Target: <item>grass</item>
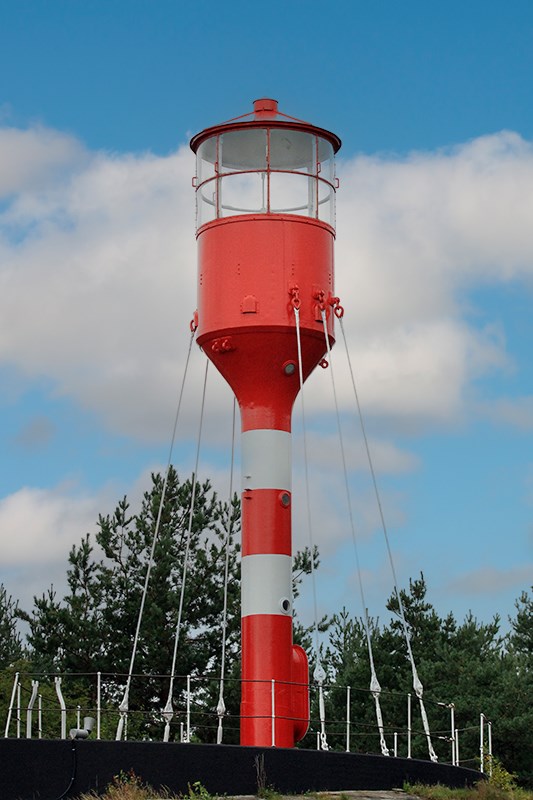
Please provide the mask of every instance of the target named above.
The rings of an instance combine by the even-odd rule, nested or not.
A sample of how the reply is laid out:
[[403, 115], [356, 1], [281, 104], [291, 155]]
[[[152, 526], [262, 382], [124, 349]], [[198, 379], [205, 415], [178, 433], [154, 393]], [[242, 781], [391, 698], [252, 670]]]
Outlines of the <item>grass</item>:
[[[479, 782], [474, 788], [453, 789], [440, 785], [429, 786], [421, 784], [405, 784], [403, 788], [405, 792], [425, 800], [533, 800], [533, 792], [522, 789], [516, 785], [515, 776], [508, 772], [495, 759], [490, 780]], [[82, 795], [77, 800], [215, 800], [216, 796], [212, 796], [198, 780], [188, 787], [188, 792], [184, 795], [178, 795], [159, 790], [157, 792], [131, 770], [127, 773], [121, 772], [115, 776], [102, 795], [91, 793]], [[261, 786], [257, 796], [263, 800], [282, 800], [282, 796], [269, 787]], [[327, 800], [328, 793], [313, 793], [308, 796], [316, 800]], [[345, 800], [346, 796], [337, 794], [336, 800]]]
[[[514, 787], [510, 789], [501, 788], [487, 781], [479, 783], [475, 788], [453, 789], [440, 785], [430, 786], [419, 784], [407, 784], [403, 787], [406, 792], [425, 800], [533, 800], [533, 792]], [[163, 791], [157, 791], [145, 784], [136, 776], [128, 780], [119, 779], [117, 775], [112, 783], [108, 786], [103, 795], [93, 793], [81, 795], [80, 800], [214, 800], [207, 790], [197, 782], [190, 788], [188, 794], [178, 795]], [[269, 800], [281, 799], [281, 795], [269, 792], [261, 796]], [[320, 793], [321, 800], [326, 800], [328, 793]], [[342, 795], [338, 800], [343, 800]]]
[[407, 784], [403, 787], [406, 792], [426, 800], [533, 800], [533, 792], [522, 789], [515, 786], [501, 787], [490, 781], [482, 781], [472, 788], [452, 789], [441, 785], [429, 786], [418, 784]]
[[185, 797], [164, 791], [157, 791], [143, 782], [141, 778], [135, 774], [133, 769], [126, 773], [122, 772], [115, 776], [102, 795], [93, 792], [82, 794], [78, 800], [212, 800], [211, 796], [199, 782], [194, 783]]

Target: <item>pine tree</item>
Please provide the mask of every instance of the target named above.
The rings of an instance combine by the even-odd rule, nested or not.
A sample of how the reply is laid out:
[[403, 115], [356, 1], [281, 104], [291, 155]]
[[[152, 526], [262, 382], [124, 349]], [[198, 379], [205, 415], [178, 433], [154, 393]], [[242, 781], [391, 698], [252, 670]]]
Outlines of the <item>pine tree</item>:
[[22, 656], [23, 652], [23, 647], [21, 638], [17, 628], [18, 603], [8, 594], [3, 584], [0, 584], [0, 670], [7, 667]]
[[[226, 630], [226, 654], [229, 662], [237, 659], [240, 616], [238, 612], [239, 579], [238, 546], [234, 540], [239, 528], [239, 505], [236, 497], [230, 507], [220, 502], [208, 481], [196, 483], [190, 537], [188, 533], [193, 484], [190, 480], [180, 482], [175, 469], [170, 469], [133, 672], [152, 677], [133, 680], [129, 708], [142, 722], [137, 731], [138, 735], [150, 735], [154, 724], [161, 726], [161, 710], [166, 702], [178, 619], [188, 538], [187, 574], [184, 592], [175, 675], [190, 675], [199, 682], [203, 681], [202, 704], [207, 705], [212, 700], [213, 688], [204, 678], [216, 672], [220, 664], [221, 640], [220, 616], [222, 605], [226, 534], [229, 517], [231, 521], [228, 592], [230, 613]], [[70, 550], [67, 573], [69, 593], [59, 601], [53, 589], [36, 600], [31, 614], [20, 614], [30, 625], [28, 640], [36, 669], [72, 673], [103, 673], [107, 698], [116, 705], [128, 670], [163, 487], [162, 475], [152, 475], [152, 488], [145, 493], [139, 514], [132, 513], [126, 496], [120, 501], [112, 515], [100, 516], [94, 544], [89, 534]], [[178, 706], [185, 690], [185, 679], [181, 677], [176, 680], [175, 702]], [[85, 685], [94, 701], [95, 681], [92, 677]]]

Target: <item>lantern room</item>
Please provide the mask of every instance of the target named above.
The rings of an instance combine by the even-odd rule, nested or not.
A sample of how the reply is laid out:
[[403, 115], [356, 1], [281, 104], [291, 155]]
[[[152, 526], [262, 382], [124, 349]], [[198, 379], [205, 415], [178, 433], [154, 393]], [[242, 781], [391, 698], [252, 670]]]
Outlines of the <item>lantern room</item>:
[[191, 146], [197, 157], [197, 168], [195, 182], [197, 201], [197, 228], [213, 220], [243, 214], [270, 214], [297, 215], [319, 220], [333, 227], [335, 223], [335, 190], [337, 186], [334, 164], [334, 156], [340, 146], [340, 140], [334, 134], [279, 112], [277, 102], [270, 99], [255, 100], [253, 112], [205, 130], [193, 138]]

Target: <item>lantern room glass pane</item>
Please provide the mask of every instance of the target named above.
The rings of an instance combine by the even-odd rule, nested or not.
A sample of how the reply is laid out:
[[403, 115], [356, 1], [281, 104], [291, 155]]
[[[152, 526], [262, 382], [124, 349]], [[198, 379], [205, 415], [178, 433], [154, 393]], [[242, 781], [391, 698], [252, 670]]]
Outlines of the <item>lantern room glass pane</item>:
[[208, 139], [199, 146], [197, 153], [197, 173], [198, 184], [215, 176], [215, 165], [217, 157], [217, 136]]
[[272, 172], [270, 176], [270, 213], [284, 213], [312, 217], [316, 218], [316, 178], [295, 173]]
[[228, 132], [220, 135], [219, 140], [218, 165], [218, 172], [224, 172], [266, 169], [267, 133], [266, 129], [249, 129]]
[[325, 140], [318, 137], [318, 153], [319, 173], [320, 177], [333, 184], [335, 175], [334, 170], [334, 160], [333, 145]]
[[228, 174], [219, 178], [219, 216], [224, 217], [242, 214], [267, 213], [267, 181], [266, 172], [259, 173], [242, 173]]
[[290, 129], [272, 129], [270, 135], [270, 169], [277, 170], [299, 171], [316, 174], [316, 137], [312, 134]]
[[197, 227], [198, 227], [216, 218], [216, 179], [212, 179], [199, 186], [196, 193], [197, 203]]
[[318, 182], [318, 218], [322, 221], [334, 227], [335, 223], [334, 215], [335, 209], [334, 200], [335, 202], [335, 192], [328, 182], [320, 180]]
[[330, 143], [323, 139], [318, 138], [318, 150], [319, 172], [320, 177], [334, 185], [335, 172], [334, 174], [334, 153], [332, 145]]

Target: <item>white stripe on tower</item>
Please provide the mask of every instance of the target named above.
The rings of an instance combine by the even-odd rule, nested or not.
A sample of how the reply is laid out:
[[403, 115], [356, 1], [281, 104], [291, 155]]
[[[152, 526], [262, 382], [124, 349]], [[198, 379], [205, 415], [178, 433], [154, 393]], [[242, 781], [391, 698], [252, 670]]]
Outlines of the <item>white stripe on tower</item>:
[[241, 566], [242, 576], [241, 616], [262, 614], [288, 616], [292, 614], [291, 582], [292, 578], [292, 558], [286, 555], [272, 554], [258, 554], [243, 557]]
[[241, 440], [242, 471], [243, 491], [251, 489], [274, 489], [291, 491], [291, 432], [271, 429], [257, 429], [243, 432]]

